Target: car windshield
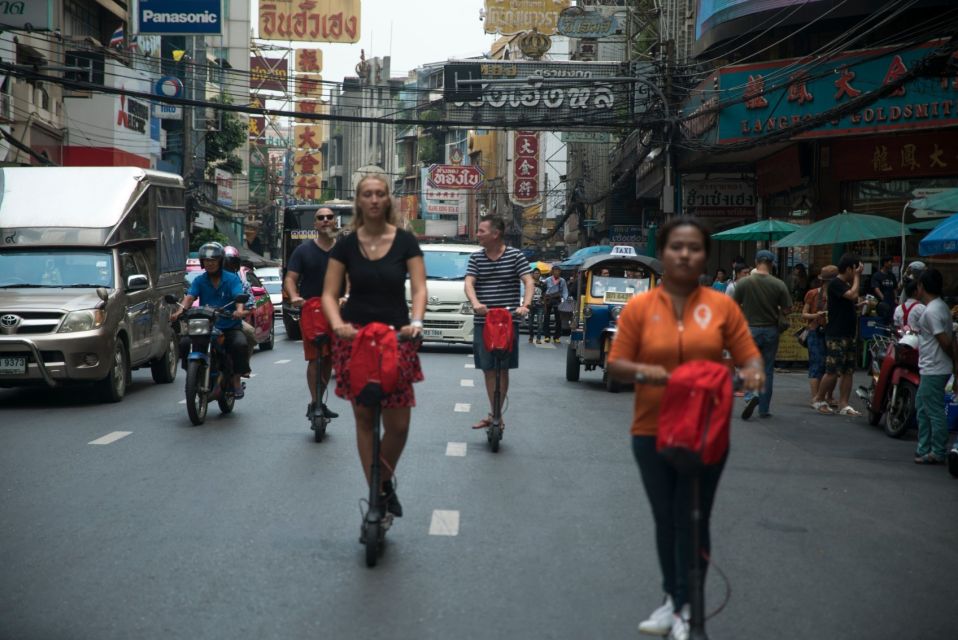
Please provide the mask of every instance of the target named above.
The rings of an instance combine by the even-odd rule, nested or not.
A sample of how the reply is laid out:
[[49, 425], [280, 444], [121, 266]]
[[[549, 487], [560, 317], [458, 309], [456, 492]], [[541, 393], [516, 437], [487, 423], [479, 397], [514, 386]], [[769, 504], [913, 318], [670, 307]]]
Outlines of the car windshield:
[[68, 287], [82, 288], [89, 287], [113, 287], [113, 257], [110, 251], [79, 251], [75, 250], [53, 251], [45, 250], [0, 250], [0, 288], [37, 287], [49, 287], [53, 288]]
[[425, 268], [428, 279], [441, 280], [464, 280], [469, 258], [473, 251], [451, 250], [440, 250], [438, 251], [424, 251]]
[[282, 283], [278, 280], [274, 280], [270, 281], [264, 281], [263, 283], [265, 288], [269, 294], [273, 295], [281, 293], [282, 289]]
[[650, 283], [648, 278], [631, 278], [604, 276], [593, 276], [592, 282], [591, 293], [592, 297], [604, 297], [607, 292], [613, 292], [635, 294], [642, 292], [647, 291]]

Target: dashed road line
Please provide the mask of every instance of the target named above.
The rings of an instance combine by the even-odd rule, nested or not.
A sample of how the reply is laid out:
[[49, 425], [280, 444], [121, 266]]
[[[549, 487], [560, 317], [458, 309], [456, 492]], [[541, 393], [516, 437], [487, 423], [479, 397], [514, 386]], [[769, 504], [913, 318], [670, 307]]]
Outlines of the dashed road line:
[[460, 384], [460, 386], [465, 387], [474, 387], [475, 385], [473, 380], [469, 379], [461, 379]]
[[184, 398], [184, 400], [181, 400], [177, 403], [183, 405], [187, 404], [187, 402]]
[[447, 442], [446, 456], [453, 457], [465, 457], [467, 452], [467, 443], [463, 442]]
[[433, 510], [429, 531], [429, 535], [442, 536], [457, 536], [459, 531], [460, 516], [460, 512], [456, 510]]
[[88, 443], [91, 445], [107, 445], [117, 441], [131, 434], [133, 432], [123, 431], [114, 431]]
[[475, 369], [475, 365], [472, 363], [468, 363], [464, 365], [464, 368], [469, 369]]
[[274, 364], [278, 364], [276, 365], [282, 364], [286, 364], [292, 361], [289, 359], [280, 359], [282, 360], [275, 361]]
[[471, 403], [456, 403], [454, 407], [454, 412], [467, 413], [471, 411]]

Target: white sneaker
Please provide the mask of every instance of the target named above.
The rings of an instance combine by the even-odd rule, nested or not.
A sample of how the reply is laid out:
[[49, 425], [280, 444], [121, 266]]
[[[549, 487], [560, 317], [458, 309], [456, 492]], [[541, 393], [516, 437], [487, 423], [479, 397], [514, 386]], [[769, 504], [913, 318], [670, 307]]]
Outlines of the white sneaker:
[[651, 635], [666, 636], [673, 626], [673, 618], [674, 608], [671, 596], [666, 595], [664, 603], [650, 614], [647, 619], [639, 623], [638, 628], [639, 632]]
[[681, 611], [673, 614], [673, 618], [671, 628], [669, 635], [669, 640], [688, 640], [690, 633], [690, 626], [689, 622], [690, 616], [690, 606], [687, 604], [682, 607]]

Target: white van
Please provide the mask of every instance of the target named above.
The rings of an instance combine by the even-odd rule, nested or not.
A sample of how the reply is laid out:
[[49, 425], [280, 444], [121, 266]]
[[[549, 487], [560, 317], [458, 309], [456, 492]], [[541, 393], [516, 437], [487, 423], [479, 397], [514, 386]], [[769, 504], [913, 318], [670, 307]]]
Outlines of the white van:
[[[464, 293], [464, 281], [470, 255], [482, 249], [479, 245], [459, 244], [422, 244], [427, 280], [427, 305], [424, 319], [423, 336], [425, 341], [436, 342], [473, 344], [473, 310]], [[407, 300], [410, 296], [408, 282], [407, 283]]]

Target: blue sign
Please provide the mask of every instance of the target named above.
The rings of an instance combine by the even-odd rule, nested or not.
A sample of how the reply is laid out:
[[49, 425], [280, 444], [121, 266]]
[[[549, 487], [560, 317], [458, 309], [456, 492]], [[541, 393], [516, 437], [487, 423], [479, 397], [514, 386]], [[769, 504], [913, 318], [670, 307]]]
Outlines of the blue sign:
[[161, 35], [221, 35], [223, 30], [224, 13], [221, 0], [139, 0], [137, 10], [138, 34]]

